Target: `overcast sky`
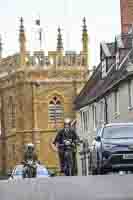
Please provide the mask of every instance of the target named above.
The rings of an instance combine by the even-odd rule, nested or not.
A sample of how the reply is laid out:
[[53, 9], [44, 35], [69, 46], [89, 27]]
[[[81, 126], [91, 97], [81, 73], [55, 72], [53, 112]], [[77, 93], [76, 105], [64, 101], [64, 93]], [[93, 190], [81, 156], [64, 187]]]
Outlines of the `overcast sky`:
[[65, 50], [76, 50], [78, 53], [81, 49], [82, 19], [85, 15], [87, 21], [88, 31], [89, 36], [90, 40], [91, 62], [91, 66], [97, 64], [99, 60], [99, 45], [101, 41], [105, 41], [110, 42], [114, 40], [115, 36], [120, 33], [120, 6], [119, 0], [4, 0], [0, 0], [0, 33], [2, 34], [4, 46], [3, 55], [10, 55], [18, 51], [18, 39], [19, 21], [19, 17], [23, 16], [28, 41], [27, 44], [28, 49], [35, 48], [37, 44], [35, 41], [35, 20], [39, 14], [44, 33], [43, 42], [43, 46], [45, 50], [56, 50], [57, 28], [60, 24], [62, 31], [63, 37], [63, 41]]

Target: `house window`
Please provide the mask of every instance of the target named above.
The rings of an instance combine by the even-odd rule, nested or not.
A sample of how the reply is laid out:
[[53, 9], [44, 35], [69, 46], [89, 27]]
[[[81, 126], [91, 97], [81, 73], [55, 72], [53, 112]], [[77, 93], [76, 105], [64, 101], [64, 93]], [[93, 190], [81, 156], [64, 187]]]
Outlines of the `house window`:
[[84, 111], [83, 112], [83, 124], [84, 122], [83, 128], [84, 126], [84, 132], [87, 132], [88, 130], [88, 110]]
[[100, 123], [103, 124], [104, 122], [104, 102], [102, 100], [100, 103], [100, 117], [99, 115]]
[[49, 119], [50, 121], [55, 123], [58, 122], [62, 122], [63, 120], [63, 113], [64, 113], [62, 104], [59, 98], [55, 96], [49, 103], [48, 111], [49, 115]]
[[105, 58], [102, 62], [102, 77], [103, 79], [106, 75], [106, 60]]
[[93, 118], [93, 128], [96, 129], [97, 125], [97, 119], [96, 116], [97, 118], [96, 113], [97, 115], [96, 111], [97, 113], [96, 109], [96, 105], [94, 105], [92, 106]]
[[127, 108], [131, 109], [133, 106], [133, 97], [132, 88], [132, 84], [131, 79], [128, 83], [128, 95], [129, 103], [129, 107]]
[[119, 91], [117, 89], [114, 93], [114, 106], [115, 114], [118, 114], [119, 112]]
[[83, 114], [83, 119], [84, 127], [84, 131], [86, 131], [86, 115], [84, 111]]
[[84, 115], [82, 110], [81, 112], [81, 120], [82, 132], [84, 132]]
[[83, 133], [85, 130], [85, 114], [86, 113], [82, 112], [83, 120], [82, 119], [83, 123]]
[[120, 57], [119, 51], [117, 51], [116, 56], [116, 71], [119, 67]]
[[87, 130], [89, 130], [89, 108], [87, 111]]

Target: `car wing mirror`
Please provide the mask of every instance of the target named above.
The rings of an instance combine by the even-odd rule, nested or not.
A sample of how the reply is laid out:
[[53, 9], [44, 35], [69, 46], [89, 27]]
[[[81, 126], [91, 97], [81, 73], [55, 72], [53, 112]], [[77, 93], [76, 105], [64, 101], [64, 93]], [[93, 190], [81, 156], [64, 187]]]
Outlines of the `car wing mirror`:
[[98, 137], [95, 137], [95, 140], [99, 142], [101, 141], [101, 137], [100, 136], [96, 136]]

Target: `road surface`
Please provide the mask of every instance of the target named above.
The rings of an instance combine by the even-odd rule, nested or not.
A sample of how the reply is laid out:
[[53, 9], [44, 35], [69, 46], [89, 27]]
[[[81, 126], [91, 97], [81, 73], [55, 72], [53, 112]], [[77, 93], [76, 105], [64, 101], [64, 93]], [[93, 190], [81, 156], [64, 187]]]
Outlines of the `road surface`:
[[9, 181], [5, 180], [0, 182], [0, 200], [112, 200], [116, 199], [121, 200], [133, 200], [133, 175], [122, 175], [124, 176], [116, 175], [102, 175], [102, 176], [70, 177], [63, 177], [46, 178], [22, 180], [17, 180]]

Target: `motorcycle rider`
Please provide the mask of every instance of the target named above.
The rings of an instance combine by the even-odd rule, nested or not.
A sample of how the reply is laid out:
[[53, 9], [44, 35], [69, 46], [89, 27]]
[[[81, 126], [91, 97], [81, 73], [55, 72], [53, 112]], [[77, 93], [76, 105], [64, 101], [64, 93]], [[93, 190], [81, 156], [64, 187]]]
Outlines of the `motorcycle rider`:
[[29, 143], [25, 145], [24, 159], [24, 161], [33, 160], [33, 161], [37, 161], [37, 156], [35, 150], [34, 144], [30, 143]]
[[[27, 168], [27, 166], [32, 168], [33, 172], [33, 177], [36, 177], [36, 168], [37, 156], [35, 152], [35, 148], [33, 144], [31, 143], [29, 143], [25, 145], [25, 149], [23, 162], [24, 166], [24, 174], [26, 172]], [[29, 160], [31, 162], [29, 165]], [[25, 177], [25, 174], [24, 175]]]
[[75, 148], [73, 148], [73, 153], [72, 151], [73, 157], [73, 165], [74, 167], [72, 171], [72, 175], [76, 175], [77, 173], [77, 168], [76, 151], [76, 145], [78, 141], [79, 143], [79, 138], [74, 129], [71, 128], [71, 120], [68, 118], [64, 120], [64, 128], [60, 130], [59, 131], [56, 136], [53, 143], [58, 149], [59, 160], [60, 162], [60, 167], [61, 173], [64, 173], [64, 163], [65, 165], [64, 158], [65, 150], [63, 145], [61, 144], [64, 144], [64, 140], [70, 140], [70, 138], [75, 145]]

